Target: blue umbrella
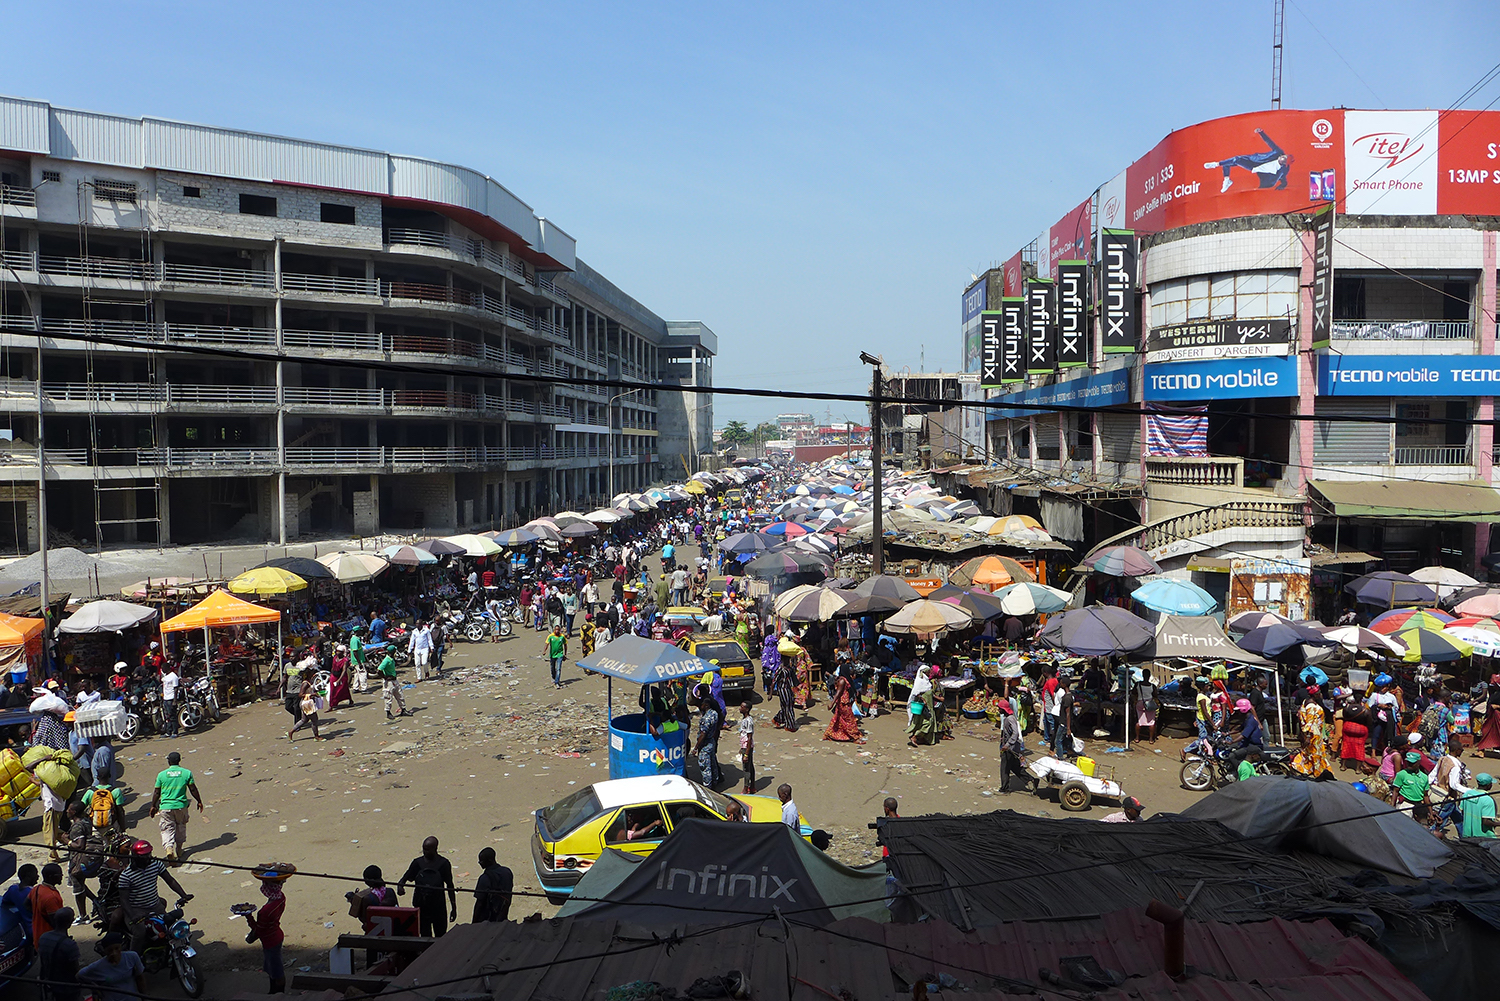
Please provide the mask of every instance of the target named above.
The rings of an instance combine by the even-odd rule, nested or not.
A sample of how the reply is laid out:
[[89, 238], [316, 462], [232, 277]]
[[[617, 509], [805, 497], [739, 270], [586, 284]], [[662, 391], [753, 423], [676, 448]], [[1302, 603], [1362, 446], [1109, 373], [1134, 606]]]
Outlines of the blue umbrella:
[[1129, 595], [1133, 600], [1148, 608], [1161, 612], [1177, 615], [1198, 616], [1210, 614], [1217, 606], [1215, 599], [1201, 587], [1188, 581], [1168, 578], [1160, 578], [1144, 584]]
[[1337, 645], [1337, 641], [1330, 639], [1312, 627], [1298, 623], [1284, 623], [1278, 622], [1253, 629], [1237, 642], [1240, 647], [1268, 658], [1275, 658], [1287, 651], [1302, 644], [1324, 647]]
[[856, 492], [852, 487], [842, 484], [838, 484], [832, 488], [834, 493], [849, 495], [853, 496]]
[[763, 552], [781, 545], [783, 540], [761, 533], [740, 533], [730, 536], [718, 543], [718, 548], [726, 552], [740, 554], [753, 554]]
[[670, 644], [626, 634], [614, 640], [577, 662], [579, 667], [614, 678], [641, 684], [653, 684], [708, 673], [718, 669], [713, 664]]

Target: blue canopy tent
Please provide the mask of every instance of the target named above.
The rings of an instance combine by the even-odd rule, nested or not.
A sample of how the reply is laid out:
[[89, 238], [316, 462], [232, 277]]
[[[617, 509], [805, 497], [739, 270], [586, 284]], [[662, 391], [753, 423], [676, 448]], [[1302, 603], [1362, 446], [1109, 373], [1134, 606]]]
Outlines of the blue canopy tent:
[[678, 726], [675, 719], [664, 722], [654, 731], [645, 712], [626, 715], [617, 718], [613, 716], [612, 685], [615, 678], [641, 685], [651, 685], [704, 674], [718, 670], [713, 664], [668, 643], [627, 635], [613, 640], [576, 664], [581, 668], [605, 675], [608, 679], [609, 766], [611, 779], [668, 773], [684, 774], [687, 739], [686, 729]]

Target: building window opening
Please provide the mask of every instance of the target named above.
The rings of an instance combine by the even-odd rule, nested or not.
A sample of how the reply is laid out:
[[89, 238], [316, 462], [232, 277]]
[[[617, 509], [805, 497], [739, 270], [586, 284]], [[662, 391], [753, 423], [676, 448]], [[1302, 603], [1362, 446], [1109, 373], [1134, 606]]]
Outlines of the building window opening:
[[323, 202], [320, 208], [320, 217], [322, 222], [327, 223], [346, 225], [354, 225], [356, 221], [356, 214], [354, 206]]
[[192, 186], [184, 185], [182, 191], [185, 198], [201, 198], [201, 188], [197, 186]]
[[239, 210], [241, 214], [246, 214], [270, 217], [277, 217], [277, 199], [273, 197], [249, 194], [240, 194], [239, 199]]

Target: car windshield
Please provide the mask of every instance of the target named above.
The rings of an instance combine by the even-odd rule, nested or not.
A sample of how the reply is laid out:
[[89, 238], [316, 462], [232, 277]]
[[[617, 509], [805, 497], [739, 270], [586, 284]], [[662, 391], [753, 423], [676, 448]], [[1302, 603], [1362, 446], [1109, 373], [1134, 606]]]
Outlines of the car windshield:
[[695, 790], [699, 801], [712, 810], [720, 817], [728, 817], [731, 800], [722, 794], [702, 786], [695, 785]]
[[556, 838], [561, 838], [600, 812], [601, 805], [592, 787], [587, 787], [570, 795], [542, 812], [542, 817], [549, 832]]
[[714, 663], [723, 664], [745, 663], [750, 659], [743, 649], [736, 642], [711, 642], [697, 644], [693, 651], [696, 656]]

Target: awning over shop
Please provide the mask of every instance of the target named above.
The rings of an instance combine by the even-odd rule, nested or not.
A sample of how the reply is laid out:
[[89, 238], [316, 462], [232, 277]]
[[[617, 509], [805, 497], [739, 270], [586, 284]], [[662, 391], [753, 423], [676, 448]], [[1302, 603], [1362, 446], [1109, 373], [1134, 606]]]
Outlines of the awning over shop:
[[1500, 522], [1500, 492], [1483, 482], [1428, 482], [1361, 480], [1342, 481], [1312, 480], [1308, 485], [1330, 503], [1337, 517], [1470, 523]]
[[1357, 564], [1364, 564], [1372, 562], [1378, 562], [1380, 558], [1361, 551], [1350, 550], [1342, 552], [1314, 553], [1309, 560], [1313, 568], [1327, 566]]

